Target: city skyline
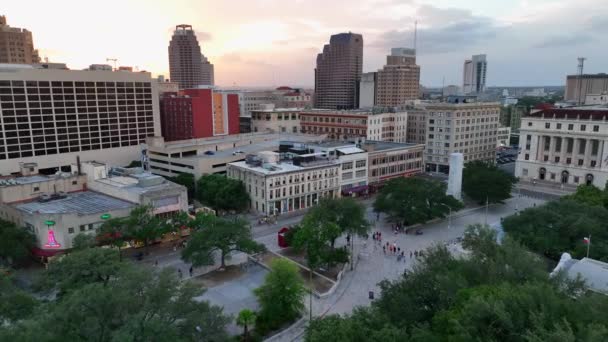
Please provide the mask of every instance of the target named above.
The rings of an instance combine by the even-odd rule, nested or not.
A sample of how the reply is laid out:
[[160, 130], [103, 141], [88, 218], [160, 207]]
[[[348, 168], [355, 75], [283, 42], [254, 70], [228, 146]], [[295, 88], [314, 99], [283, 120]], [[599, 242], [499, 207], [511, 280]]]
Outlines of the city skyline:
[[[576, 56], [587, 56], [586, 73], [605, 72], [608, 68], [604, 57], [608, 49], [601, 41], [601, 32], [608, 27], [608, 4], [600, 0], [567, 1], [563, 0], [515, 1], [480, 3], [470, 0], [447, 1], [405, 0], [373, 0], [357, 2], [334, 1], [330, 3], [294, 1], [288, 3], [271, 0], [258, 0], [235, 3], [199, 1], [156, 2], [108, 0], [91, 12], [83, 3], [66, 0], [50, 3], [38, 3], [36, 11], [31, 11], [31, 4], [12, 2], [4, 5], [2, 14], [7, 16], [9, 25], [28, 29], [33, 33], [34, 43], [42, 58], [47, 57], [53, 62], [66, 62], [71, 69], [81, 69], [96, 63], [106, 63], [106, 58], [118, 58], [118, 65], [126, 65], [168, 76], [169, 67], [166, 52], [169, 40], [176, 25], [188, 24], [193, 26], [205, 55], [216, 65], [216, 83], [221, 86], [277, 86], [285, 84], [311, 87], [314, 83], [314, 69], [316, 56], [332, 34], [351, 31], [362, 34], [365, 42], [363, 72], [375, 71], [382, 67], [387, 49], [395, 47], [413, 47], [414, 21], [418, 20], [418, 63], [421, 67], [421, 83], [426, 86], [440, 86], [445, 77], [445, 84], [462, 84], [462, 60], [474, 54], [487, 54], [492, 63], [487, 82], [488, 86], [564, 85], [565, 75], [576, 73]], [[593, 12], [583, 13], [574, 17], [570, 13], [581, 8], [594, 8]], [[48, 20], [61, 17], [67, 7], [73, 15], [63, 20]], [[106, 24], [108, 16], [112, 18], [111, 25]]]

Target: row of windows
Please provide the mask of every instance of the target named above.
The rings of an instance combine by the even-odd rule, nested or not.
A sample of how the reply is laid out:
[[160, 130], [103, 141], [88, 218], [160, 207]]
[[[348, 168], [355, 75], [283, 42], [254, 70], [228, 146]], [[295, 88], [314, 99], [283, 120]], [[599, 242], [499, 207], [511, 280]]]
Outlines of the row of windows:
[[[587, 129], [587, 125], [585, 124], [580, 124], [579, 126], [579, 130], [582, 131], [586, 131]], [[592, 127], [592, 131], [595, 132], [599, 132], [599, 125], [593, 125]], [[574, 124], [568, 124], [566, 129], [570, 131], [574, 130]], [[546, 122], [545, 125], [545, 129], [551, 129], [552, 126], [550, 122]], [[556, 123], [555, 128], [556, 129], [562, 129], [562, 123]], [[529, 120], [528, 125], [528, 126], [532, 126], [534, 124], [530, 121]]]
[[14, 81], [6, 80], [0, 80], [0, 87], [21, 87], [25, 86], [30, 87], [75, 87], [118, 87], [123, 88], [127, 87], [132, 88], [132, 87], [141, 88], [150, 88], [150, 83], [146, 82], [99, 82], [67, 81], [32, 81], [12, 80]]

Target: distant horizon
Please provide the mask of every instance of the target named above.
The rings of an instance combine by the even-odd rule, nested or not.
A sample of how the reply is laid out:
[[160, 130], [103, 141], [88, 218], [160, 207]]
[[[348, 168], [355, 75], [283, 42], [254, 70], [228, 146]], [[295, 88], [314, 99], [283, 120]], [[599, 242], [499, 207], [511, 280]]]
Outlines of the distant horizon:
[[[577, 73], [577, 57], [586, 56], [585, 73], [608, 72], [608, 47], [605, 43], [604, 33], [608, 28], [608, 0], [510, 0], [481, 2], [473, 0], [364, 0], [354, 2], [345, 0], [323, 1], [234, 0], [221, 2], [206, 0], [178, 0], [171, 2], [135, 0], [107, 0], [92, 12], [86, 3], [67, 0], [36, 3], [36, 10], [27, 2], [10, 1], [4, 4], [0, 15], [6, 15], [9, 26], [27, 29], [32, 32], [35, 46], [42, 56], [54, 62], [63, 62], [74, 68], [81, 69], [91, 64], [107, 64], [106, 58], [118, 58], [118, 65], [130, 66], [169, 78], [167, 47], [176, 24], [188, 24], [193, 26], [203, 53], [215, 66], [216, 84], [241, 87], [253, 87], [270, 84], [313, 84], [316, 57], [333, 34], [350, 31], [362, 34], [364, 41], [363, 71], [367, 72], [381, 69], [392, 47], [416, 47], [417, 62], [421, 67], [421, 84], [462, 84], [463, 63], [473, 55], [486, 53], [488, 62], [487, 84], [501, 84], [505, 86], [533, 86], [537, 84], [565, 84], [566, 75]], [[417, 42], [414, 44], [414, 25], [417, 21]], [[580, 13], [580, 8], [593, 8], [591, 12]]]

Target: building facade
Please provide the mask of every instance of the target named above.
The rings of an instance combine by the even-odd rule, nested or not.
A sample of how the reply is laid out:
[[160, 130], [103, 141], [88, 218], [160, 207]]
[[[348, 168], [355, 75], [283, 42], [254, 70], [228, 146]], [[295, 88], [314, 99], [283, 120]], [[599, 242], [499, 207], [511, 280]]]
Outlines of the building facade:
[[316, 62], [315, 75], [315, 83], [314, 108], [329, 109], [354, 109], [358, 107], [359, 103], [358, 97], [359, 83], [361, 79], [363, 56], [363, 39], [362, 35], [348, 32], [332, 35], [329, 43], [324, 46], [322, 53], [318, 54]]
[[424, 162], [423, 158], [424, 144], [415, 144], [373, 141], [367, 141], [361, 145], [361, 148], [367, 152], [368, 156], [368, 184], [372, 187], [372, 191], [377, 187], [389, 180], [394, 178], [409, 177], [424, 172]]
[[408, 102], [420, 98], [419, 92], [420, 68], [416, 63], [416, 53], [414, 49], [398, 48], [391, 49], [391, 55], [387, 56], [387, 62], [383, 69], [377, 71], [377, 87], [375, 104], [379, 106], [402, 106]]
[[323, 198], [334, 198], [340, 196], [340, 165], [335, 159], [316, 155], [307, 155], [289, 160], [281, 160], [280, 154], [273, 152], [266, 152], [256, 156], [248, 156], [246, 161], [232, 163], [228, 165], [227, 176], [231, 178], [243, 181], [251, 199], [251, 207], [256, 211], [268, 215], [278, 215], [308, 208], [315, 205]]
[[502, 106], [500, 113], [500, 124], [506, 127], [510, 127], [512, 131], [516, 131], [520, 129], [522, 116], [524, 116], [527, 110], [524, 106], [509, 105], [511, 106]]
[[359, 87], [359, 108], [371, 108], [376, 105], [377, 87], [377, 72], [370, 72], [366, 73], [363, 73]]
[[336, 139], [364, 138], [372, 140], [401, 142], [405, 142], [407, 137], [407, 112], [403, 111], [394, 112], [385, 108], [375, 108], [368, 110], [353, 110], [345, 111], [323, 110], [313, 110], [300, 112], [300, 124], [302, 133], [317, 134], [327, 134], [329, 138]]
[[497, 130], [497, 139], [496, 146], [497, 148], [502, 147], [510, 146], [510, 142], [511, 128], [509, 127], [499, 126]]
[[600, 94], [608, 92], [608, 74], [604, 73], [600, 73], [598, 74], [585, 74], [581, 76], [577, 75], [568, 75], [566, 81], [566, 87], [564, 96], [564, 100], [574, 102], [576, 103], [586, 101], [586, 94]]
[[194, 31], [191, 25], [177, 25], [168, 48], [170, 76], [171, 81], [178, 83], [181, 89], [194, 88], [200, 85], [213, 85], [213, 65], [209, 63], [206, 57], [202, 55], [200, 47]]
[[498, 130], [500, 107], [500, 103], [473, 102], [471, 103], [430, 103], [425, 105], [425, 109], [428, 113], [426, 129], [426, 145], [425, 162], [427, 171], [449, 173], [449, 155], [456, 152], [464, 154], [464, 163], [480, 160], [494, 163]]
[[407, 130], [406, 141], [407, 143], [424, 144], [426, 141], [426, 133], [427, 119], [428, 113], [426, 110], [418, 108], [414, 108], [412, 109], [408, 109], [407, 124]]
[[465, 60], [464, 64], [463, 73], [463, 87], [462, 89], [464, 94], [483, 93], [485, 90], [486, 85], [487, 63], [486, 57], [485, 53], [480, 55], [473, 55], [471, 60]]
[[520, 152], [516, 165], [515, 175], [523, 180], [532, 181], [550, 182], [570, 186], [577, 186], [581, 184], [590, 184], [603, 188], [608, 180], [608, 125], [606, 121], [608, 114], [607, 108], [569, 108], [567, 109], [549, 109], [533, 113], [523, 118], [520, 130]]
[[7, 20], [5, 16], [0, 16], [0, 63], [13, 64], [32, 64], [41, 62], [36, 48], [35, 50], [31, 31], [24, 29], [11, 27], [7, 24]]
[[203, 175], [210, 174], [226, 174], [227, 163], [245, 160], [246, 154], [253, 154], [263, 151], [278, 149], [281, 141], [294, 140], [304, 142], [319, 141], [322, 137], [311, 135], [284, 133], [250, 133], [206, 138], [166, 142], [163, 137], [159, 136], [147, 139], [146, 146], [146, 169], [155, 174], [171, 177], [184, 173], [192, 174], [197, 179]]
[[302, 109], [292, 108], [279, 108], [281, 109], [274, 108], [274, 105], [268, 105], [264, 106], [263, 105], [261, 110], [256, 110], [252, 111], [251, 121], [252, 131], [255, 132], [267, 132], [274, 133], [281, 132], [298, 133], [300, 130], [300, 121], [299, 114]]
[[79, 166], [73, 165], [72, 172], [57, 173], [50, 176], [38, 174], [38, 166], [34, 163], [21, 163], [20, 175], [0, 179], [0, 218], [7, 220], [27, 229], [35, 235], [34, 255], [49, 256], [72, 248], [74, 238], [79, 234], [95, 235], [106, 219], [125, 217], [138, 205], [152, 205], [154, 214], [166, 217], [187, 209], [187, 191], [185, 187], [168, 181], [164, 178], [146, 173], [141, 169], [113, 168], [101, 163], [93, 162], [84, 162]]
[[30, 66], [6, 65], [0, 68], [0, 107], [2, 123], [0, 127], [0, 176], [19, 171], [19, 162], [36, 162], [41, 169], [69, 167], [78, 156], [82, 159], [98, 159], [117, 165], [126, 165], [135, 160], [140, 160], [141, 154], [140, 144], [145, 142], [146, 137], [160, 134], [157, 81], [152, 79], [149, 73], [141, 73], [98, 71], [79, 71], [48, 69], [35, 69]]
[[240, 130], [238, 96], [234, 94], [215, 92], [212, 87], [202, 87], [194, 89], [184, 89], [178, 96], [170, 93], [161, 98], [161, 111], [160, 111], [162, 134], [166, 141], [173, 141], [204, 138], [232, 134], [238, 134]]

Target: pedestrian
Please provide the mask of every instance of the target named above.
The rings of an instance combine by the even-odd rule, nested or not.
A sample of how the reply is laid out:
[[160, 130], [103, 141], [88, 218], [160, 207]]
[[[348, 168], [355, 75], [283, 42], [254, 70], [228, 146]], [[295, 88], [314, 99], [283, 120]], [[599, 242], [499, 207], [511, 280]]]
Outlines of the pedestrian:
[[413, 255], [412, 251], [410, 251], [410, 259], [411, 259]]
[[418, 258], [418, 251], [414, 251], [414, 254], [415, 258]]
[[156, 259], [155, 262], [154, 266], [156, 266], [157, 268], [158, 264], [158, 259]]
[[191, 266], [190, 265], [189, 272], [190, 277], [194, 276], [193, 275], [193, 267]]
[[178, 249], [177, 248], [176, 244], [173, 244], [173, 250], [174, 252]]
[[178, 275], [181, 280], [183, 277], [183, 275], [181, 269], [178, 269]]
[[378, 212], [376, 215], [376, 220], [379, 220], [380, 213]]
[[383, 253], [386, 254], [386, 246], [383, 246]]
[[400, 247], [397, 247], [397, 252], [400, 253], [401, 252]]

